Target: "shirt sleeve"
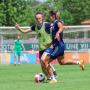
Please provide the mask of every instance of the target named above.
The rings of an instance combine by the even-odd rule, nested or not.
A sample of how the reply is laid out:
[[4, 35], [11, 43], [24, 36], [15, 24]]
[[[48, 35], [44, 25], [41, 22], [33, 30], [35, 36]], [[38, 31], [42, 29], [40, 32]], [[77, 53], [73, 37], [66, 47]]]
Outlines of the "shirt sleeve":
[[49, 35], [50, 33], [50, 23], [46, 22], [48, 23], [45, 23], [45, 30]]
[[36, 25], [32, 25], [31, 28], [32, 31], [36, 31], [35, 30]]
[[65, 23], [61, 20], [57, 20], [57, 25], [59, 22], [63, 24]]

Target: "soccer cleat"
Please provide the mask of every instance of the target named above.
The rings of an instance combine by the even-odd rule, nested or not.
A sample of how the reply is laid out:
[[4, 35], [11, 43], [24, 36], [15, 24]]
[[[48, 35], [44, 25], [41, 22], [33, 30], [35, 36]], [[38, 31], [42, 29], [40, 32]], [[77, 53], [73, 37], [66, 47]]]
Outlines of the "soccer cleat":
[[84, 61], [82, 59], [80, 62], [80, 67], [83, 71], [85, 68]]
[[53, 83], [57, 83], [57, 82], [56, 78], [55, 80], [51, 80], [48, 82], [52, 84]]

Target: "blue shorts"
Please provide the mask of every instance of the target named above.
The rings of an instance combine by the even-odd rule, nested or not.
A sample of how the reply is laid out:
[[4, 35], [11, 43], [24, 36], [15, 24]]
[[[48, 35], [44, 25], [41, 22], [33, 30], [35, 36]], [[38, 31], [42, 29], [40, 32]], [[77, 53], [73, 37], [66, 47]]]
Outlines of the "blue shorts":
[[64, 46], [60, 47], [61, 46], [57, 46], [53, 48], [47, 48], [44, 52], [48, 53], [48, 54], [50, 57], [50, 59], [55, 59], [59, 57], [59, 56], [63, 56], [64, 54]]

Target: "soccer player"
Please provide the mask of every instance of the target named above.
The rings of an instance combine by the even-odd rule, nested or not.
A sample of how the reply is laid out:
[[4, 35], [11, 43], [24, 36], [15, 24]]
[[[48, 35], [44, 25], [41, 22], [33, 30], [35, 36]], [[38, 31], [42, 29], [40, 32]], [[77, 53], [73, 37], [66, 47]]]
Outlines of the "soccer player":
[[16, 66], [16, 61], [18, 58], [18, 64], [22, 63], [20, 62], [20, 58], [22, 50], [25, 50], [24, 46], [21, 40], [20, 41], [20, 36], [18, 34], [17, 37], [15, 38], [17, 38], [14, 43], [14, 50], [13, 48], [14, 54], [14, 63]]
[[[50, 45], [49, 45], [52, 41], [50, 34], [50, 24], [48, 22], [44, 22], [44, 17], [42, 13], [38, 12], [39, 13], [36, 13], [35, 17], [37, 22], [34, 26], [33, 24], [30, 29], [25, 30], [21, 29], [19, 25], [17, 24], [16, 23], [16, 28], [22, 32], [26, 33], [29, 32], [34, 31], [38, 34], [39, 44], [39, 58], [41, 59], [41, 57], [43, 53]], [[44, 73], [44, 75], [45, 73], [47, 77], [49, 77], [47, 72], [46, 69], [44, 69], [42, 62], [40, 59], [41, 64], [42, 70]], [[50, 64], [50, 65], [52, 68], [54, 75], [56, 75], [56, 72], [53, 66]]]
[[[53, 60], [58, 59], [56, 60], [60, 63], [58, 64], [65, 64], [64, 60], [63, 62], [64, 57], [64, 53], [65, 47], [63, 40], [63, 26], [64, 28], [62, 21], [61, 21], [58, 19], [57, 18], [56, 13], [53, 11], [51, 11], [50, 14], [50, 18], [52, 22], [53, 23], [51, 29], [52, 27], [52, 40], [53, 48], [49, 48], [46, 50], [45, 51], [43, 54], [42, 59], [42, 63], [43, 61], [44, 66], [47, 70], [49, 75], [50, 75], [52, 79], [51, 78], [50, 83], [56, 83], [57, 81], [54, 76], [51, 68], [50, 64]], [[79, 63], [82, 69], [84, 69], [84, 65], [83, 62], [81, 63]], [[47, 54], [48, 51], [48, 56]], [[45, 57], [46, 56], [48, 57]]]
[[[84, 70], [84, 65], [81, 65], [85, 63], [84, 62], [82, 59], [81, 61], [77, 58], [72, 61], [67, 61], [61, 60], [61, 65], [70, 64], [79, 64], [81, 69]], [[56, 18], [59, 19], [60, 19], [60, 12], [59, 11], [55, 11], [56, 15]], [[66, 26], [64, 28], [66, 29], [70, 27]], [[64, 24], [63, 20], [62, 22], [61, 20], [62, 24]]]

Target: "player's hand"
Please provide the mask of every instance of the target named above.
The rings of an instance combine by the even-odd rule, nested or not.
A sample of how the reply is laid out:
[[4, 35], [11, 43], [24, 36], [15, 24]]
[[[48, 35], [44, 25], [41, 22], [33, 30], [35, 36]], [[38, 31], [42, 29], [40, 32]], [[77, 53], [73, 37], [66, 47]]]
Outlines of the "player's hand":
[[59, 41], [60, 41], [60, 33], [57, 32], [55, 38], [56, 39]]
[[18, 29], [20, 29], [20, 25], [16, 23], [16, 26], [15, 24], [16, 29], [20, 30]]

